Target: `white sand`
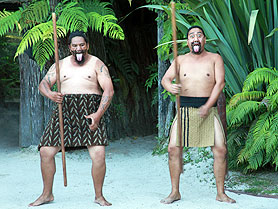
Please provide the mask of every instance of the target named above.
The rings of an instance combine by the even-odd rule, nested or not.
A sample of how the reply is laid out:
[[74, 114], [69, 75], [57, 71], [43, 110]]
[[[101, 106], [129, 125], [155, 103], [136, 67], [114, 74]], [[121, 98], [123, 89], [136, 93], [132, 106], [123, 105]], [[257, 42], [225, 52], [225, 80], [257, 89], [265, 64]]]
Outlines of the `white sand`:
[[[170, 205], [161, 204], [160, 200], [168, 195], [171, 189], [168, 165], [167, 154], [160, 156], [152, 156], [152, 150], [156, 141], [153, 136], [139, 138], [135, 140], [128, 138], [119, 140], [111, 143], [107, 148], [106, 156], [107, 168], [106, 176], [104, 184], [104, 194], [107, 200], [112, 203], [111, 209], [174, 209], [185, 208], [192, 209], [278, 209], [278, 200], [244, 195], [238, 195], [227, 191], [228, 195], [236, 200], [237, 204], [232, 204], [222, 203], [215, 201], [216, 189], [213, 184], [214, 180], [212, 170], [212, 159], [195, 164], [190, 163], [184, 166], [185, 171], [181, 178], [180, 191], [181, 189], [182, 199]], [[35, 147], [24, 149], [20, 149], [15, 146], [0, 146], [0, 209], [19, 209], [28, 208], [28, 204], [33, 201], [41, 194], [42, 188], [39, 153]], [[93, 203], [94, 197], [94, 191], [90, 172], [91, 166], [91, 161], [86, 150], [73, 151], [75, 152], [66, 153], [68, 187], [63, 187], [63, 178], [61, 164], [61, 153], [56, 156], [57, 171], [55, 176], [54, 189], [54, 202], [38, 207], [44, 209], [50, 208], [59, 209], [77, 209], [100, 208], [97, 204]]]

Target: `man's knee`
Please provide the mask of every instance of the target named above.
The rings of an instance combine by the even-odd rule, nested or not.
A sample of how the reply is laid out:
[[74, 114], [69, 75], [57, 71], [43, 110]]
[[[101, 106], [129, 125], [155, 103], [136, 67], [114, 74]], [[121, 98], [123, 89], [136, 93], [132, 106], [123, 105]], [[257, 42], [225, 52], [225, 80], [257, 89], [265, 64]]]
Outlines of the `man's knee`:
[[168, 148], [168, 154], [170, 159], [176, 158], [180, 156], [180, 147], [175, 146], [171, 145], [169, 145]]
[[213, 150], [214, 158], [217, 158], [222, 159], [226, 158], [227, 151], [226, 146], [222, 146], [220, 147], [214, 147]]
[[105, 162], [105, 150], [103, 149], [98, 149], [94, 150], [94, 151], [92, 159], [93, 162], [96, 163], [100, 164]]
[[55, 154], [56, 156], [57, 151], [54, 149], [49, 148], [51, 147], [41, 147], [40, 149], [40, 153], [41, 159], [50, 159], [54, 158]]

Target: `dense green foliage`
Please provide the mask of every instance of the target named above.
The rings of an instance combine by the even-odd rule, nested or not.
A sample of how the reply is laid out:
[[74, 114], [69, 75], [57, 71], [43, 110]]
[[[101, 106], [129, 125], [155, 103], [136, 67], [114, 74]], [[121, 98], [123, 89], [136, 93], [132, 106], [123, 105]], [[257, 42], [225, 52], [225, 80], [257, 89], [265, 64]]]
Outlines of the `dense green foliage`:
[[[209, 41], [206, 47], [209, 51], [220, 53], [225, 63], [226, 75], [226, 93], [230, 96], [240, 92], [244, 81], [249, 72], [256, 68], [263, 67], [277, 67], [278, 63], [277, 58], [278, 54], [277, 50], [278, 46], [278, 33], [274, 33], [278, 29], [273, 27], [278, 25], [278, 9], [277, 0], [273, 1], [237, 0], [217, 0], [213, 1], [201, 0], [189, 0], [182, 4], [177, 4], [176, 12], [176, 16], [178, 32], [178, 39], [180, 39], [179, 53], [186, 52], [186, 37], [187, 30], [192, 24], [196, 24], [202, 26]], [[171, 24], [168, 18], [164, 25], [164, 30], [165, 34], [161, 42], [159, 53], [164, 53], [168, 59], [168, 54], [172, 46], [164, 43], [171, 43]], [[170, 6], [154, 5], [149, 5], [147, 7], [165, 11], [170, 18]]]
[[19, 70], [18, 63], [14, 61], [13, 56], [16, 50], [19, 40], [7, 38], [5, 37], [0, 37], [0, 55], [1, 53], [0, 62], [0, 98], [1, 102], [4, 102], [4, 99], [11, 99], [18, 98], [19, 96]]
[[[0, 36], [2, 36], [9, 32], [15, 31], [19, 31], [20, 33], [24, 33], [23, 38], [18, 47], [15, 56], [23, 53], [30, 47], [32, 47], [34, 59], [42, 68], [54, 53], [53, 32], [53, 25], [51, 17], [51, 9], [48, 0], [42, 0], [40, 1], [34, 1], [29, 5], [25, 5], [16, 12], [11, 12], [5, 11], [0, 12]], [[57, 24], [57, 34], [59, 38], [65, 37], [68, 33], [77, 30], [87, 32], [88, 29], [102, 33], [105, 36], [115, 39], [124, 39], [124, 34], [122, 28], [116, 23], [117, 19], [112, 9], [110, 8], [111, 4], [107, 2], [101, 2], [98, 0], [91, 1], [87, 0], [74, 1], [66, 0], [57, 5], [54, 11], [58, 19]]]
[[227, 115], [230, 130], [228, 143], [229, 147], [230, 166], [235, 167], [244, 167], [244, 171], [255, 170], [268, 164], [273, 165], [277, 171], [278, 165], [278, 115], [277, 111], [278, 103], [278, 73], [276, 69], [262, 68], [258, 68], [247, 76], [246, 80], [245, 80], [242, 92], [234, 95], [230, 101], [229, 107], [229, 111]]

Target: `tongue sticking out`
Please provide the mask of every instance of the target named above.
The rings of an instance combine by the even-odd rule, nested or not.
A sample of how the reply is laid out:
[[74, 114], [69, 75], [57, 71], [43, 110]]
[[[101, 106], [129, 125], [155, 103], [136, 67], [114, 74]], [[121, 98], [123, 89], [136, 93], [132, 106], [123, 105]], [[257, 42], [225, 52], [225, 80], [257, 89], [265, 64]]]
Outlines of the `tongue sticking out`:
[[78, 61], [82, 61], [82, 56], [84, 55], [80, 54], [76, 54], [76, 57]]
[[193, 45], [193, 49], [195, 53], [199, 52], [200, 48], [200, 46], [199, 45], [195, 45], [194, 47]]

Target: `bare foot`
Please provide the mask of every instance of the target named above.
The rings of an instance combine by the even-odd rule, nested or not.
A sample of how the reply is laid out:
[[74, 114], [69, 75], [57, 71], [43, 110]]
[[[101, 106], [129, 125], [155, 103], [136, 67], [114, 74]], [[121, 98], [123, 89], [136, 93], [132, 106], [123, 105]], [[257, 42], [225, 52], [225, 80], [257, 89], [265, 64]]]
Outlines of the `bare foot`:
[[107, 201], [106, 200], [102, 195], [101, 197], [97, 198], [96, 197], [94, 202], [100, 205], [101, 206], [111, 206], [112, 204]]
[[232, 203], [236, 203], [237, 202], [233, 199], [229, 197], [224, 193], [223, 194], [219, 194], [216, 196], [216, 200], [222, 202]]
[[181, 197], [180, 193], [174, 194], [171, 193], [169, 196], [161, 200], [160, 202], [164, 204], [170, 204], [181, 199]]
[[42, 195], [35, 201], [34, 202], [29, 204], [28, 206], [30, 207], [31, 206], [40, 206], [40, 205], [52, 202], [54, 200], [54, 196], [52, 194], [48, 196]]

